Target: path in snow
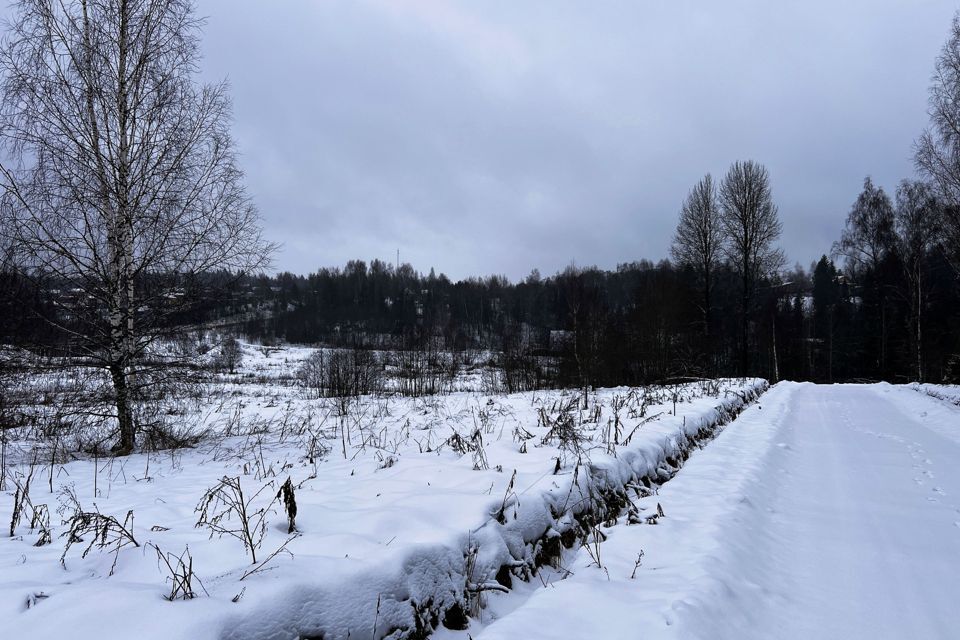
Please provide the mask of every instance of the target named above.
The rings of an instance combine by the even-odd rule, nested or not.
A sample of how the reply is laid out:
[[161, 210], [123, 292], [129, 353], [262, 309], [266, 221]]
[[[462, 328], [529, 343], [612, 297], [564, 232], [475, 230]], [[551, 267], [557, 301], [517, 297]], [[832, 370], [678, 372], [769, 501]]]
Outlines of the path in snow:
[[[657, 496], [637, 502], [646, 508], [661, 502], [667, 516], [656, 526], [614, 526], [601, 550], [606, 571], [597, 570], [583, 550], [569, 560], [573, 576], [527, 595], [507, 596], [491, 603], [490, 616], [503, 615], [472, 634], [479, 640], [564, 637], [651, 638], [927, 638], [960, 638], [960, 410], [907, 388], [889, 386], [816, 386], [785, 383], [775, 387], [701, 452], [697, 452]], [[640, 549], [645, 553], [635, 579], [629, 578]]]
[[[778, 477], [771, 505], [775, 510], [757, 523], [769, 530], [776, 545], [771, 566], [752, 565], [755, 580], [781, 592], [783, 606], [762, 599], [757, 624], [738, 637], [955, 638], [960, 634], [960, 524], [960, 413], [952, 409], [942, 416], [953, 424], [938, 421], [939, 433], [926, 427], [928, 401], [910, 390], [886, 386], [805, 386], [795, 393], [791, 411], [779, 433], [789, 446], [771, 460]], [[952, 427], [954, 440], [942, 435]]]

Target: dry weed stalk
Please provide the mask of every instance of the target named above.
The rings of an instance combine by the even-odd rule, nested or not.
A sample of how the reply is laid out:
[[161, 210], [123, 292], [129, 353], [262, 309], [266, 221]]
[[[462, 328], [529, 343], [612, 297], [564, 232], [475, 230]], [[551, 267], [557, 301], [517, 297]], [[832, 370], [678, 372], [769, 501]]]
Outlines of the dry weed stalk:
[[266, 528], [266, 518], [270, 505], [254, 509], [254, 502], [263, 491], [273, 483], [268, 483], [248, 499], [244, 496], [239, 477], [224, 476], [218, 484], [207, 490], [194, 511], [199, 514], [195, 527], [208, 527], [211, 532], [211, 538], [215, 534], [222, 537], [226, 535], [240, 540], [251, 557], [251, 563], [257, 564], [256, 550], [261, 546]]
[[167, 579], [171, 584], [171, 591], [163, 597], [169, 601], [182, 600], [188, 600], [196, 598], [197, 594], [194, 590], [193, 584], [195, 579], [203, 591], [207, 593], [205, 588], [199, 578], [195, 574], [193, 568], [193, 559], [188, 546], [179, 556], [169, 552], [163, 552], [158, 545], [150, 544], [156, 552], [158, 560], [158, 568], [165, 569], [169, 575]]
[[83, 511], [74, 494], [68, 490], [67, 495], [73, 503], [74, 512], [65, 522], [69, 530], [63, 534], [68, 540], [60, 560], [62, 565], [66, 567], [65, 560], [70, 548], [75, 544], [85, 542], [84, 537], [89, 541], [80, 558], [85, 558], [93, 548], [107, 550], [113, 553], [113, 561], [108, 575], [113, 576], [120, 552], [126, 546], [140, 547], [133, 535], [133, 510], [128, 511], [122, 523], [112, 516], [103, 514], [98, 511]]

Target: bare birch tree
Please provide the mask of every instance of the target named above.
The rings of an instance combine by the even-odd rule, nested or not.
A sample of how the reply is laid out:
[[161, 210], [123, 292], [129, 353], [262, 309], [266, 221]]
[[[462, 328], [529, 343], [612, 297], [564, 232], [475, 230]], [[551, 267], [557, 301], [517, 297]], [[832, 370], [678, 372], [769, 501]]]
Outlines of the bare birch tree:
[[0, 129], [5, 160], [0, 169], [3, 193], [3, 233], [17, 250], [17, 265], [26, 276], [43, 275], [82, 293], [82, 303], [71, 306], [69, 327], [61, 318], [49, 318], [68, 332], [92, 361], [110, 372], [119, 434], [116, 452], [129, 453], [136, 445], [136, 429], [130, 397], [141, 357], [177, 309], [185, 281], [214, 269], [246, 272], [264, 267], [272, 249], [262, 238], [258, 214], [246, 194], [229, 130], [231, 113], [226, 84], [201, 84], [197, 81], [201, 20], [196, 16], [193, 0], [19, 0], [13, 4], [13, 15], [0, 49], [1, 82]]
[[943, 206], [942, 216], [944, 248], [955, 270], [960, 275], [960, 11], [953, 18], [948, 39], [937, 58], [929, 92], [929, 108], [930, 125], [917, 141], [915, 147], [915, 163], [921, 175], [932, 183]]
[[689, 192], [682, 206], [679, 220], [671, 248], [671, 255], [679, 265], [692, 268], [696, 274], [701, 287], [704, 336], [707, 350], [712, 352], [710, 341], [712, 321], [712, 288], [716, 267], [720, 259], [723, 243], [723, 237], [717, 191], [711, 175], [707, 174]]
[[922, 182], [904, 180], [896, 191], [896, 246], [907, 284], [907, 294], [911, 316], [915, 372], [918, 382], [924, 382], [923, 333], [924, 309], [928, 285], [923, 279], [927, 257], [937, 242], [941, 226], [940, 208], [929, 184]]
[[752, 161], [737, 161], [731, 166], [720, 187], [721, 222], [725, 239], [725, 254], [741, 278], [740, 325], [740, 362], [741, 376], [749, 373], [749, 322], [758, 283], [762, 276], [772, 274], [783, 266], [784, 258], [782, 251], [774, 245], [781, 233], [781, 227], [776, 206], [773, 202], [768, 172], [764, 166]]

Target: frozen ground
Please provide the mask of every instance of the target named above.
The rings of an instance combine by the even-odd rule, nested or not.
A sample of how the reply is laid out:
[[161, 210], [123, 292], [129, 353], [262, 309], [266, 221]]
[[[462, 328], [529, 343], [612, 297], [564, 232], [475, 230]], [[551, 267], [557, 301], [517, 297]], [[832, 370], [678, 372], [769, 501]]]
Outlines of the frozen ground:
[[[626, 526], [621, 523], [607, 529], [608, 540], [600, 545], [601, 570], [585, 548], [567, 555], [564, 562], [571, 574], [561, 581], [557, 575], [545, 587], [492, 597], [481, 631], [469, 632], [478, 640], [570, 638], [779, 638], [947, 639], [960, 637], [960, 411], [949, 399], [957, 396], [951, 387], [835, 386], [778, 384], [718, 436], [654, 496], [637, 502], [642, 505], [659, 501], [665, 513], [656, 526]], [[439, 637], [467, 637], [453, 632]], [[930, 389], [948, 401], [929, 396]]]
[[[687, 455], [767, 388], [761, 380], [729, 380], [637, 389], [528, 393], [505, 396], [466, 392], [428, 398], [368, 397], [346, 405], [314, 397], [296, 385], [291, 372], [310, 353], [306, 350], [264, 351], [249, 357], [243, 371], [199, 401], [170, 407], [193, 428], [210, 430], [199, 447], [112, 460], [79, 457], [64, 461], [50, 442], [20, 438], [7, 443], [6, 489], [0, 496], [4, 525], [17, 504], [24, 507], [10, 537], [0, 538], [0, 637], [5, 638], [225, 638], [396, 638], [419, 634], [444, 621], [458, 627], [465, 613], [479, 619], [486, 599], [509, 583], [523, 591], [522, 577], [537, 585], [544, 575], [563, 575], [560, 540], [570, 543], [596, 519], [645, 521], [656, 513], [656, 504], [621, 511], [626, 486], [637, 496], [672, 476]], [[265, 514], [262, 542], [254, 526], [257, 564], [241, 540], [197, 526], [204, 493], [225, 477], [238, 479], [252, 521]], [[92, 515], [114, 517], [135, 539], [120, 548], [113, 528], [103, 549], [96, 534], [84, 531], [70, 546], [69, 522]], [[176, 557], [192, 564], [194, 600], [169, 602], [164, 596], [180, 596], [166, 560], [182, 572]], [[296, 488], [296, 532], [291, 535], [276, 493], [288, 476]], [[219, 506], [206, 518], [234, 531], [242, 518]], [[545, 562], [558, 566], [535, 576], [534, 569]], [[29, 501], [17, 500], [29, 480]]]

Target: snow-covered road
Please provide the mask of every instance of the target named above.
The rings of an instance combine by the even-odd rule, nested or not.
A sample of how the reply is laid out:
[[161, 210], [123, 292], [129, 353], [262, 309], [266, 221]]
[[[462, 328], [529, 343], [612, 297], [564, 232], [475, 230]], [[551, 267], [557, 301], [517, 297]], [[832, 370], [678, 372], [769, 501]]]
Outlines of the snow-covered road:
[[[601, 571], [583, 550], [568, 560], [573, 576], [525, 594], [512, 594], [492, 603], [487, 626], [472, 635], [479, 640], [568, 637], [644, 638], [955, 638], [960, 637], [960, 409], [902, 386], [821, 386], [784, 383], [773, 388], [702, 451], [693, 455], [679, 474], [654, 497], [637, 502], [649, 508], [659, 502], [666, 514], [657, 526], [613, 526], [601, 548]], [[632, 572], [640, 550], [645, 553], [633, 579]]]
[[954, 429], [952, 439], [926, 427], [930, 412], [943, 408], [909, 390], [889, 387], [805, 386], [795, 392], [791, 410], [777, 434], [788, 446], [770, 459], [775, 491], [763, 505], [774, 510], [757, 521], [775, 541], [767, 565], [752, 564], [753, 579], [780, 596], [758, 601], [757, 623], [736, 637], [955, 638], [960, 634], [960, 456], [960, 414], [952, 410], [942, 413]]

